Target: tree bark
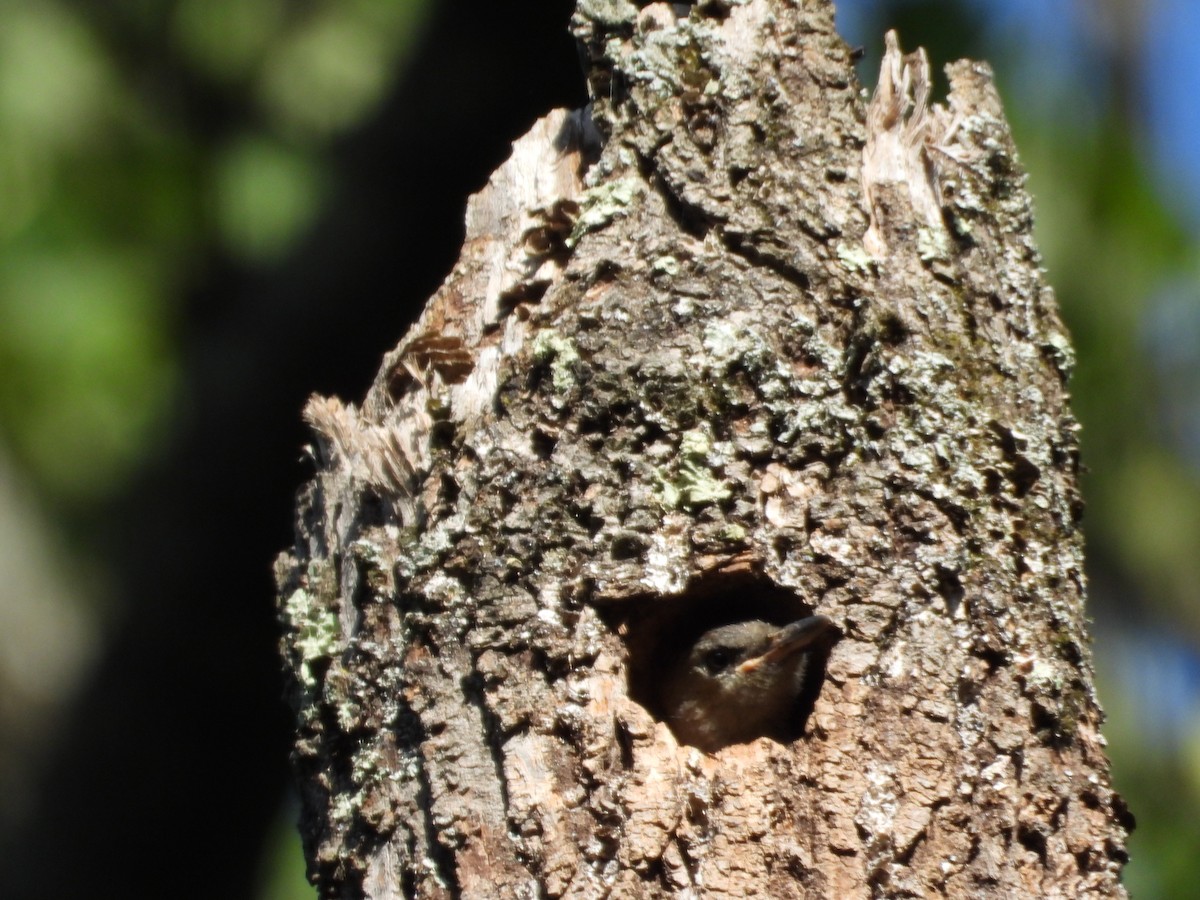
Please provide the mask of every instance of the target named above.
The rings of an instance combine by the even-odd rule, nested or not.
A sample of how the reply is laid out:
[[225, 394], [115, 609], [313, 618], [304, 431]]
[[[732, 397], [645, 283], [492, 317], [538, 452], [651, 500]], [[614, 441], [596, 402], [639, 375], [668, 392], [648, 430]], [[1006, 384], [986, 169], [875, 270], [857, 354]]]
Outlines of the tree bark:
[[[298, 495], [296, 546], [277, 561], [284, 657], [299, 725], [295, 752], [310, 873], [324, 897], [633, 897], [1118, 896], [1130, 816], [1110, 784], [1086, 634], [1076, 427], [1067, 405], [1071, 350], [1032, 238], [1031, 201], [987, 66], [953, 63], [947, 107], [929, 105], [927, 62], [889, 42], [874, 99], [864, 103], [828, 0], [705, 0], [681, 17], [677, 5], [581, 0], [572, 26], [587, 56], [594, 109], [543, 118], [469, 206], [463, 255], [420, 319], [385, 361], [361, 408], [317, 397], [307, 407], [317, 473]], [[665, 662], [699, 626], [751, 617], [786, 622], [816, 610], [841, 626], [803, 735], [783, 744], [766, 737], [706, 753], [676, 742], [655, 701]]]

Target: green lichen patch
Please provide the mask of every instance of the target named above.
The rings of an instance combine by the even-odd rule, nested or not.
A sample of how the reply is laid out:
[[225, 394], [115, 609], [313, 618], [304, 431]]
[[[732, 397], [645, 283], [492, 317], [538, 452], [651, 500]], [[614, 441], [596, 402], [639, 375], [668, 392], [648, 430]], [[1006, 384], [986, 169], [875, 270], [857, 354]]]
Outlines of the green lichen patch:
[[677, 473], [673, 478], [660, 480], [662, 503], [669, 508], [694, 508], [727, 500], [731, 495], [730, 487], [714, 474], [718, 470], [711, 460], [713, 449], [711, 441], [703, 432], [693, 430], [683, 433], [679, 451]]

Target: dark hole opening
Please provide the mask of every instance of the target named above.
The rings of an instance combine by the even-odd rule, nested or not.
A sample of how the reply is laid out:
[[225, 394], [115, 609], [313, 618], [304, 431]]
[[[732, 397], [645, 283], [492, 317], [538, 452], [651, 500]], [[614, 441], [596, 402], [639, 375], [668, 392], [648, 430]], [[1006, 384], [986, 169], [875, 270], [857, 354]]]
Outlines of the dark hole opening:
[[[739, 573], [735, 575], [717, 574], [698, 578], [681, 594], [673, 596], [649, 596], [622, 603], [623, 610], [609, 612], [609, 624], [623, 637], [627, 650], [627, 668], [630, 696], [660, 721], [670, 722], [664, 698], [664, 684], [683, 664], [700, 637], [714, 628], [757, 620], [781, 627], [813, 615], [812, 603], [759, 575]], [[764, 735], [785, 744], [802, 737], [808, 720], [823, 685], [829, 653], [841, 633], [835, 628], [807, 651], [803, 685], [786, 715], [753, 735], [701, 748], [712, 751], [729, 743], [741, 743]]]

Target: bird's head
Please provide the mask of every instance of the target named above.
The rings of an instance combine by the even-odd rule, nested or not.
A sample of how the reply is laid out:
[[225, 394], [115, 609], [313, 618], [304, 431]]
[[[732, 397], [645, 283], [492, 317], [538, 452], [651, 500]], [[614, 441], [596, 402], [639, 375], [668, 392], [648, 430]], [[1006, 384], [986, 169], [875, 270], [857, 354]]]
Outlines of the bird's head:
[[662, 701], [666, 720], [680, 741], [707, 750], [764, 736], [776, 737], [790, 728], [803, 687], [813, 649], [824, 647], [835, 625], [827, 616], [812, 616], [781, 626], [755, 619], [706, 630], [670, 667], [663, 680]]

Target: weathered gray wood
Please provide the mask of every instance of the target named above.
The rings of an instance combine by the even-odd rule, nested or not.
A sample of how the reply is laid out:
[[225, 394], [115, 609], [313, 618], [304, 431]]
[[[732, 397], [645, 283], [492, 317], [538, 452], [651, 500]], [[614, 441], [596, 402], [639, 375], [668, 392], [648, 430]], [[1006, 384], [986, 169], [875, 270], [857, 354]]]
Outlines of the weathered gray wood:
[[[299, 725], [295, 752], [310, 867], [324, 897], [620, 897], [1117, 896], [1129, 816], [1109, 783], [1085, 629], [1076, 426], [1066, 403], [1072, 351], [1039, 265], [1023, 174], [986, 65], [954, 63], [947, 109], [929, 106], [925, 60], [890, 43], [874, 101], [864, 102], [826, 0], [707, 0], [681, 18], [671, 5], [581, 0], [573, 27], [590, 57], [595, 122], [607, 140], [597, 162], [585, 167], [582, 115], [553, 112], [515, 145], [513, 157], [471, 203], [462, 258], [412, 330], [388, 356], [361, 409], [321, 397], [308, 405], [319, 472], [299, 495], [296, 546], [278, 561], [283, 643]], [[766, 738], [707, 754], [679, 744], [655, 714], [652, 686], [670, 634], [709, 619], [800, 616], [816, 609], [843, 626], [805, 737], [785, 745]]]

